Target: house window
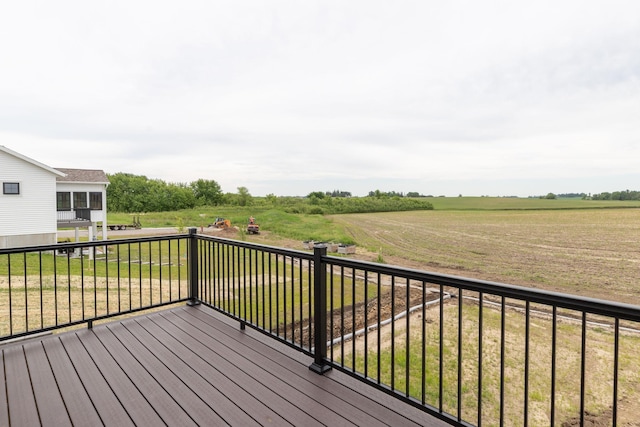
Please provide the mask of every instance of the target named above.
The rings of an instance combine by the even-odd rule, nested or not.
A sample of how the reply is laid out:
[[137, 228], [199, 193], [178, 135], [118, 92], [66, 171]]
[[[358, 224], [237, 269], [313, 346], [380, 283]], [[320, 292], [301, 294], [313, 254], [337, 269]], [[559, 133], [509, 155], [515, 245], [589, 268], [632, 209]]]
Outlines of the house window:
[[87, 208], [87, 193], [85, 192], [74, 192], [73, 195], [73, 203], [74, 209], [83, 208]]
[[102, 210], [102, 192], [91, 192], [89, 193], [90, 201], [90, 209], [93, 210]]
[[3, 194], [12, 195], [16, 195], [20, 194], [20, 187], [19, 183], [11, 182], [3, 182]]
[[60, 211], [70, 211], [71, 209], [71, 193], [69, 192], [57, 192], [57, 210]]

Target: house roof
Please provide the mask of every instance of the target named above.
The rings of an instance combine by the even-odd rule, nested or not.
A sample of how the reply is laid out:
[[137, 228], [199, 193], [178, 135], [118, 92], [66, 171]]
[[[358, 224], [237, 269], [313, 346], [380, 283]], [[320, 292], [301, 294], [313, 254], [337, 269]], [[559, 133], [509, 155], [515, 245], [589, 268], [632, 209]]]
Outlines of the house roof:
[[64, 172], [57, 169], [52, 168], [46, 165], [28, 157], [14, 151], [4, 146], [0, 145], [0, 151], [22, 160], [26, 162], [41, 168], [61, 178], [64, 176]]
[[67, 175], [66, 176], [57, 178], [57, 182], [91, 183], [94, 184], [109, 184], [109, 181], [104, 171], [100, 170], [80, 169], [58, 168], [55, 169]]

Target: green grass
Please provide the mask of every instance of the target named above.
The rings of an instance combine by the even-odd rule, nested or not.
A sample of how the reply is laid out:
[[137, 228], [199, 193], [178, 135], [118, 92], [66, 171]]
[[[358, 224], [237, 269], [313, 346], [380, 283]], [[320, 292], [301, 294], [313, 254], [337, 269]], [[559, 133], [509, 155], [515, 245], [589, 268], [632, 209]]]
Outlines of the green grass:
[[[477, 425], [478, 393], [482, 394], [482, 423], [486, 425], [498, 425], [500, 417], [501, 387], [501, 363], [505, 371], [504, 388], [505, 425], [523, 425], [525, 346], [525, 318], [516, 311], [506, 311], [505, 358], [501, 359], [501, 312], [485, 306], [482, 315], [482, 390], [478, 391], [479, 365], [479, 307], [465, 302], [462, 320], [462, 345], [458, 341], [458, 306], [450, 303], [444, 311], [443, 359], [440, 361], [440, 322], [437, 316], [425, 325], [424, 337], [420, 316], [412, 318], [409, 347], [406, 340], [405, 320], [398, 321], [396, 326], [395, 359], [387, 345], [379, 354], [372, 350], [365, 352], [360, 337], [355, 357], [351, 354], [346, 355], [344, 365], [393, 388], [398, 392], [439, 408], [441, 398], [443, 410], [456, 415], [460, 398], [463, 419]], [[549, 422], [551, 379], [551, 318], [535, 317], [531, 319], [529, 370], [529, 425], [541, 425]], [[558, 339], [556, 361], [556, 419], [565, 420], [579, 415], [581, 330], [580, 324], [563, 322], [558, 325]], [[613, 334], [611, 329], [589, 328], [587, 334], [586, 411], [599, 414], [611, 405], [613, 393], [611, 381], [613, 369]], [[621, 338], [620, 379], [619, 392], [627, 398], [636, 400], [640, 394], [638, 383], [637, 360], [632, 360], [640, 345], [640, 338], [635, 334], [623, 334]], [[458, 351], [462, 353], [462, 377], [458, 377]], [[440, 392], [439, 362], [443, 364], [442, 396]], [[459, 380], [462, 394], [458, 395]], [[365, 373], [365, 356], [368, 361]]]
[[[264, 314], [269, 324], [269, 319], [274, 327], [278, 323], [282, 325], [309, 318], [310, 277], [308, 267], [304, 261], [302, 267], [297, 263], [292, 264], [290, 259], [284, 261], [281, 256], [277, 258], [272, 257], [263, 263], [247, 252], [234, 258], [235, 265], [231, 274], [228, 269], [215, 273], [223, 275], [214, 277], [219, 281], [216, 288], [208, 287], [210, 280], [204, 278], [205, 298], [222, 309], [234, 314], [241, 315], [247, 319], [252, 316], [254, 320], [261, 320]], [[329, 307], [347, 307], [365, 300], [365, 288], [362, 280], [352, 278], [347, 275], [342, 279], [336, 274], [328, 279], [327, 294]], [[376, 294], [376, 288], [370, 285], [367, 289], [367, 298], [373, 298]], [[274, 319], [282, 319], [282, 322], [273, 322]], [[291, 307], [296, 307], [293, 314]], [[258, 324], [263, 327], [268, 325]]]
[[185, 210], [166, 212], [153, 212], [138, 214], [133, 214], [113, 212], [108, 212], [108, 224], [131, 224], [134, 217], [139, 218], [143, 228], [172, 227], [205, 227], [209, 224], [214, 222], [216, 217], [223, 217], [231, 220], [233, 225], [246, 225], [250, 215], [257, 216], [257, 213], [265, 212], [266, 208], [226, 207], [212, 207], [206, 206], [198, 208]]
[[[149, 228], [170, 227], [183, 228], [185, 232], [190, 227], [195, 227], [199, 229], [213, 223], [216, 217], [222, 217], [230, 220], [232, 225], [244, 230], [250, 216], [254, 217], [262, 230], [287, 239], [320, 241], [350, 244], [354, 243], [352, 237], [347, 234], [342, 226], [336, 225], [330, 217], [320, 215], [300, 214], [288, 213], [282, 210], [262, 207], [215, 207], [204, 207], [199, 209], [170, 212], [159, 212], [140, 215], [140, 220], [143, 228]], [[108, 213], [108, 224], [128, 224], [132, 222], [133, 215], [120, 213]]]
[[92, 255], [66, 254], [56, 255], [52, 252], [0, 255], [0, 336], [9, 335], [57, 326], [112, 314], [151, 306], [187, 297], [186, 242], [169, 241], [111, 245], [107, 246], [98, 246]]
[[183, 240], [179, 242], [174, 241], [151, 242], [102, 246], [96, 247], [92, 260], [86, 252], [82, 257], [78, 256], [55, 255], [50, 252], [41, 253], [35, 252], [23, 254], [13, 254], [0, 257], [0, 276], [16, 275], [27, 276], [50, 275], [54, 274], [61, 276], [97, 275], [101, 277], [115, 277], [124, 273], [120, 269], [126, 269], [126, 274], [136, 277], [142, 275], [157, 277], [161, 276], [177, 278], [179, 273], [175, 267], [186, 260], [187, 243]]

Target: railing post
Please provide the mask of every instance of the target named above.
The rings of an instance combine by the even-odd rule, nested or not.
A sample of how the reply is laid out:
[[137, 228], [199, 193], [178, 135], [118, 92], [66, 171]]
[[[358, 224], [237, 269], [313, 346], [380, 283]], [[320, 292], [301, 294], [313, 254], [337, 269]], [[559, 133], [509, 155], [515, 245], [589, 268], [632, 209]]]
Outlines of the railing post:
[[326, 361], [327, 349], [327, 305], [326, 282], [326, 266], [323, 261], [323, 257], [327, 255], [327, 249], [326, 245], [318, 245], [314, 247], [314, 260], [313, 264], [314, 274], [314, 298], [313, 307], [314, 329], [314, 363], [308, 368], [319, 374], [323, 374], [331, 369], [331, 365]]
[[196, 237], [197, 229], [196, 227], [189, 228], [189, 233], [188, 266], [189, 301], [186, 303], [191, 306], [199, 305], [201, 303], [197, 297], [198, 293], [198, 241]]

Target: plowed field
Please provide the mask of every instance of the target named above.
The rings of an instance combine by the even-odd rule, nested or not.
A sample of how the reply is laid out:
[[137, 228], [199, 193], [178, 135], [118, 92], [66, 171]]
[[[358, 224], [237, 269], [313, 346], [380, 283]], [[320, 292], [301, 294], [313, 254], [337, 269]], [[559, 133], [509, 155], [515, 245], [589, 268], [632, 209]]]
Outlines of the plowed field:
[[590, 210], [488, 211], [434, 211], [341, 215], [333, 217], [334, 221], [344, 225], [358, 243], [358, 256], [372, 261], [381, 255], [385, 263], [402, 265], [437, 272], [527, 286], [640, 305], [640, 209], [595, 209]]

